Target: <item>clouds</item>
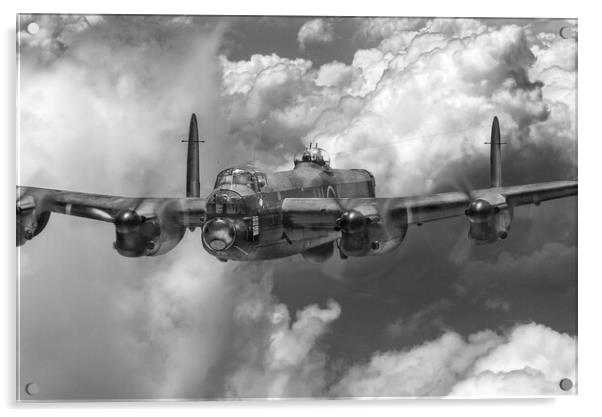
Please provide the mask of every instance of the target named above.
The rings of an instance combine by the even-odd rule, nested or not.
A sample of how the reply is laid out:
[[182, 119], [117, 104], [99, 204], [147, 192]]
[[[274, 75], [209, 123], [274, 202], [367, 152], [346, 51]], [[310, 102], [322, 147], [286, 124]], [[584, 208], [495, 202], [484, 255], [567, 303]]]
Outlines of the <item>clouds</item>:
[[[42, 61], [49, 61], [54, 59], [67, 49], [78, 35], [103, 21], [103, 16], [91, 15], [82, 16], [76, 15], [19, 15], [19, 38], [20, 47], [36, 49], [39, 53], [38, 58]], [[36, 23], [38, 30], [33, 34], [29, 29], [31, 23]]]
[[[130, 20], [116, 17], [107, 21], [102, 21], [70, 41], [74, 44], [49, 62], [39, 63], [40, 50], [32, 46], [23, 46], [21, 53], [21, 79], [19, 95], [21, 153], [20, 168], [21, 182], [56, 188], [68, 188], [118, 194], [156, 193], [177, 195], [182, 185], [174, 182], [174, 178], [183, 178], [179, 168], [183, 160], [175, 145], [193, 110], [200, 113], [200, 123], [206, 119], [219, 120], [218, 115], [213, 115], [211, 105], [219, 91], [214, 84], [220, 73], [215, 56], [221, 34], [219, 24], [212, 28], [157, 26], [153, 20], [136, 19]], [[214, 132], [222, 127], [213, 122], [213, 132], [202, 124], [201, 133]], [[108, 179], [98, 185], [98, 177]], [[174, 120], [178, 120], [180, 129], [175, 127]], [[165, 185], [162, 190], [156, 184]]]
[[181, 256], [188, 262], [164, 261], [158, 271], [149, 274], [137, 292], [126, 293], [134, 304], [127, 306], [127, 314], [137, 318], [134, 324], [141, 327], [132, 330], [138, 344], [134, 350], [140, 357], [136, 361], [148, 368], [136, 371], [145, 378], [143, 397], [174, 398], [196, 398], [212, 395], [211, 380], [214, 364], [219, 361], [228, 333], [222, 330], [228, 326], [236, 284], [231, 279], [239, 273], [234, 268], [221, 264], [216, 265], [208, 256], [202, 254], [193, 245], [189, 245]]
[[414, 313], [408, 318], [399, 317], [393, 322], [387, 325], [387, 333], [393, 338], [410, 337], [418, 333], [431, 330], [434, 328], [439, 331], [445, 328], [443, 312], [451, 307], [450, 301], [446, 299], [433, 303]]
[[498, 336], [491, 332], [472, 335], [468, 342], [456, 333], [447, 333], [435, 340], [413, 348], [405, 352], [388, 352], [375, 354], [366, 365], [356, 365], [350, 368], [333, 389], [338, 395], [367, 397], [382, 396], [394, 397], [399, 396], [421, 396], [425, 395], [438, 396], [446, 395], [459, 377], [474, 361], [498, 343]]
[[303, 24], [298, 33], [297, 39], [302, 50], [311, 44], [322, 44], [332, 42], [334, 39], [334, 28], [331, 22], [324, 19], [313, 19]]
[[[410, 47], [395, 54], [376, 51], [372, 53], [370, 61], [357, 59], [363, 56], [358, 52], [353, 64], [361, 66], [369, 93], [363, 108], [350, 122], [347, 130], [334, 134], [315, 131], [307, 135], [346, 150], [360, 149], [353, 159], [376, 160], [373, 149], [362, 150], [363, 142], [374, 146], [400, 143], [388, 148], [391, 152], [382, 153], [378, 164], [371, 166], [381, 191], [387, 194], [415, 193], [425, 191], [433, 175], [433, 168], [442, 165], [445, 160], [463, 158], [476, 153], [484, 154], [486, 150], [476, 146], [475, 136], [485, 136], [492, 114], [499, 114], [506, 137], [513, 135], [513, 128], [541, 121], [547, 117], [547, 107], [536, 85], [532, 87], [524, 78], [526, 67], [535, 60], [526, 45], [520, 28], [509, 26], [492, 33], [487, 33], [462, 41], [430, 34], [417, 34]], [[396, 178], [395, 172], [404, 172], [403, 180], [384, 184], [382, 178]], [[337, 162], [345, 166], [351, 166], [352, 161], [345, 157]]]
[[[271, 144], [276, 141], [288, 143], [279, 158], [283, 161], [290, 156], [285, 149], [299, 146], [297, 138], [302, 137], [304, 142], [316, 141], [337, 157], [334, 162], [337, 167], [355, 167], [359, 161], [375, 174], [380, 195], [419, 193], [436, 186], [437, 167], [447, 162], [486, 154], [478, 137], [486, 139], [493, 114], [500, 117], [503, 134], [512, 149], [530, 144], [539, 147], [554, 147], [564, 165], [574, 167], [575, 124], [567, 103], [575, 89], [570, 83], [575, 80], [574, 66], [562, 64], [563, 78], [559, 74], [546, 76], [555, 83], [549, 86], [538, 79], [549, 58], [564, 40], [552, 40], [542, 45], [532, 45], [523, 28], [515, 25], [489, 27], [477, 20], [452, 19], [418, 20], [391, 19], [384, 21], [367, 19], [361, 25], [364, 36], [382, 39], [378, 47], [357, 50], [351, 64], [332, 62], [313, 69], [310, 62], [274, 57], [253, 57], [250, 61], [233, 63], [223, 61], [228, 86], [244, 83], [251, 96], [244, 98], [246, 114], [238, 113], [233, 126], [259, 115], [263, 126], [245, 121], [247, 135], [259, 136]], [[246, 73], [236, 73], [233, 69], [268, 61], [273, 68], [263, 67], [264, 72], [253, 78]], [[560, 61], [569, 63], [575, 54], [567, 53]]]
[[[504, 286], [511, 282], [515, 285], [521, 285], [526, 290], [534, 290], [543, 287], [563, 287], [568, 283], [573, 283], [572, 276], [576, 267], [576, 247], [557, 242], [550, 242], [545, 244], [539, 249], [528, 255], [513, 255], [501, 252], [493, 262], [483, 261], [474, 261], [466, 265], [459, 276], [458, 284], [480, 292], [486, 287], [498, 289], [498, 294], [504, 294]], [[526, 277], [517, 282], [515, 277]], [[563, 274], [556, 273], [560, 269]]]
[[391, 37], [401, 32], [405, 32], [414, 30], [424, 25], [425, 19], [417, 18], [365, 18], [360, 20], [358, 36], [364, 36], [371, 40], [380, 40]]
[[[21, 250], [28, 255], [21, 260], [26, 263], [20, 277], [23, 327], [20, 340], [21, 378], [36, 381], [40, 387], [39, 399], [177, 398], [215, 395], [208, 380], [221, 356], [221, 348], [228, 334], [229, 302], [234, 299], [230, 278], [239, 275], [234, 268], [227, 269], [203, 252], [198, 235], [189, 235], [168, 258], [128, 259], [119, 257], [111, 247], [115, 232], [111, 226], [57, 215], [43, 235]], [[224, 128], [213, 104], [219, 94], [220, 67], [216, 54], [222, 34], [219, 20], [207, 26], [180, 21], [105, 16], [94, 25], [65, 37], [72, 19], [51, 18], [57, 28], [43, 26], [46, 19], [39, 19], [41, 35], [51, 30], [50, 41], [21, 44], [19, 99], [20, 134], [19, 183], [46, 187], [121, 195], [177, 196], [184, 194], [185, 150], [178, 142], [186, 133], [191, 112], [199, 113], [201, 134], [216, 137]], [[216, 141], [209, 145], [217, 159], [227, 151], [223, 143]], [[215, 172], [216, 161], [207, 160], [204, 168]], [[52, 45], [60, 40], [64, 48], [58, 49]]]
[[446, 395], [459, 396], [470, 395], [474, 396], [557, 395], [562, 393], [559, 386], [560, 379], [567, 377], [574, 380], [576, 365], [576, 339], [565, 334], [560, 334], [545, 326], [532, 323], [517, 326], [501, 336], [489, 330], [471, 334], [465, 339], [453, 332], [447, 332], [437, 339], [408, 350], [376, 353], [366, 365], [354, 365], [332, 389], [337, 395], [370, 397], [375, 396], [439, 396]]
[[[461, 381], [449, 393], [456, 396], [473, 395], [493, 396], [498, 395], [518, 396], [525, 395], [557, 395], [563, 393], [558, 384], [562, 378], [569, 378], [574, 382], [576, 375], [576, 338], [563, 334], [558, 333], [547, 327], [531, 323], [527, 325], [518, 326], [509, 333], [505, 342], [498, 345], [486, 355], [476, 360], [467, 377]], [[572, 392], [577, 392], [575, 387]]]
[[[216, 397], [251, 398], [308, 397], [320, 395], [324, 390], [327, 375], [326, 354], [320, 344], [321, 337], [330, 330], [330, 325], [341, 315], [341, 306], [332, 300], [328, 300], [324, 309], [316, 305], [306, 306], [292, 318], [287, 307], [272, 296], [273, 271], [269, 264], [263, 263], [249, 266], [216, 264], [205, 256], [196, 256], [191, 262], [181, 263], [175, 262], [163, 270], [151, 275], [143, 293], [143, 300], [135, 308], [148, 314], [140, 323], [145, 327], [137, 332], [140, 344], [145, 347], [141, 362], [154, 364], [154, 373], [139, 372], [146, 377], [147, 396], [163, 398], [211, 398]], [[193, 259], [191, 251], [187, 254]]]
[[[248, 352], [246, 345], [239, 354], [239, 363], [226, 380], [226, 395], [237, 398], [252, 398], [309, 397], [322, 396], [325, 388], [327, 373], [326, 363], [327, 357], [324, 351], [318, 347], [317, 342], [322, 335], [329, 330], [331, 323], [338, 318], [341, 313], [340, 305], [329, 299], [326, 309], [322, 309], [316, 305], [307, 306], [296, 314], [296, 321], [292, 321], [286, 306], [282, 304], [268, 305], [262, 306], [264, 310], [240, 317], [248, 320], [245, 324], [256, 332], [259, 326], [261, 334], [252, 334], [250, 343], [251, 348]], [[247, 329], [244, 333], [251, 333]], [[254, 349], [258, 343], [261, 345]]]
[[223, 74], [224, 88], [221, 99], [221, 105], [227, 121], [232, 142], [241, 145], [242, 154], [246, 159], [236, 163], [248, 162], [251, 156], [242, 149], [252, 148], [255, 160], [266, 169], [290, 168], [293, 155], [301, 145], [300, 139], [308, 132], [324, 110], [335, 105], [339, 97], [336, 91], [330, 93], [317, 86], [311, 61], [298, 58], [294, 60], [273, 55], [269, 56], [253, 55], [249, 61], [232, 62], [223, 57], [221, 59]]

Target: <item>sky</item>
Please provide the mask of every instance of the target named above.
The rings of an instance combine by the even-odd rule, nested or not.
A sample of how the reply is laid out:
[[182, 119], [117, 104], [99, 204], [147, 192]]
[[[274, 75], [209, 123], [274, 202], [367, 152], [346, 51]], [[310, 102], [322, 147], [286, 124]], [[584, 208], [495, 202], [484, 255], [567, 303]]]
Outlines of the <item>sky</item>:
[[[488, 185], [488, 138], [493, 115], [499, 116], [503, 142], [503, 180], [506, 185], [577, 178], [577, 42], [572, 36], [559, 37], [560, 27], [576, 28], [576, 21], [511, 19], [241, 17], [21, 15], [18, 25], [19, 55], [19, 184], [113, 195], [169, 197], [185, 195], [185, 148], [181, 144], [192, 112], [197, 113], [201, 138], [201, 193], [209, 193], [218, 170], [249, 162], [264, 170], [291, 169], [293, 155], [313, 141], [332, 153], [335, 168], [366, 168], [376, 176], [377, 196], [400, 196], [456, 190], [466, 184], [477, 189]], [[473, 246], [467, 239], [467, 222], [462, 217], [410, 229], [400, 249], [382, 256], [309, 264], [299, 256], [257, 263], [220, 263], [202, 250], [199, 232], [189, 233], [173, 251], [156, 258], [122, 258], [111, 248], [115, 233], [111, 225], [54, 214], [44, 232], [19, 250], [20, 390], [30, 381], [40, 386], [35, 399], [162, 399], [545, 395], [560, 395], [559, 379], [576, 379], [577, 308], [577, 199], [570, 198], [517, 209], [508, 239], [493, 245]]]

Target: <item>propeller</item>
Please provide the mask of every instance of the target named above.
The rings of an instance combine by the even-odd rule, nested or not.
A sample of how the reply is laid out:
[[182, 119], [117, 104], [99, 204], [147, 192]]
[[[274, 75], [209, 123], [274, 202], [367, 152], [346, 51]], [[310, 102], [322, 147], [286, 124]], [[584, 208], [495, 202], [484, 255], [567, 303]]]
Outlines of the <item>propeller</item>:
[[123, 233], [139, 232], [146, 237], [152, 238], [160, 235], [160, 226], [155, 222], [150, 220], [154, 219], [139, 215], [136, 208], [134, 209], [124, 209], [117, 214], [114, 219], [114, 223], [117, 231]]
[[[354, 209], [349, 209], [343, 206], [339, 198], [335, 194], [332, 198], [338, 206], [341, 213], [335, 223], [334, 229], [347, 234], [355, 234], [363, 232], [367, 226], [371, 223], [371, 219], [359, 211]], [[341, 245], [341, 239], [339, 238], [336, 243], [340, 258], [344, 260], [349, 257], [343, 252]]]
[[137, 200], [135, 206], [125, 208], [121, 210], [114, 216], [113, 221], [117, 234], [117, 241], [124, 251], [131, 251], [131, 253], [139, 254], [142, 249], [152, 251], [156, 246], [155, 239], [161, 235], [162, 231], [169, 233], [174, 230], [181, 230], [182, 226], [178, 221], [177, 210], [175, 210], [172, 202], [167, 202], [159, 205], [153, 204], [153, 211], [152, 215], [140, 214], [145, 213], [144, 204], [153, 202], [142, 198]]
[[[475, 199], [472, 192], [473, 189], [470, 182], [463, 171], [451, 176], [450, 183], [455, 189], [465, 194], [470, 202], [464, 213], [471, 222], [475, 220], [479, 222], [486, 221], [491, 215], [491, 207], [490, 203], [482, 199]], [[461, 264], [471, 257], [472, 252], [475, 245], [468, 236], [463, 226], [462, 231], [456, 240], [449, 253], [448, 259], [455, 264]]]
[[[340, 197], [331, 196], [332, 200], [335, 202], [339, 209], [339, 215], [335, 222], [334, 229], [347, 234], [355, 234], [363, 232], [374, 220], [372, 217], [365, 215], [358, 210], [345, 207], [342, 202]], [[340, 281], [345, 281], [348, 276], [347, 272], [354, 268], [354, 262], [366, 262], [360, 258], [354, 258], [351, 264], [347, 261], [348, 257], [343, 251], [341, 237], [335, 242], [339, 253], [339, 257], [333, 257], [322, 266], [322, 272], [334, 279]], [[386, 240], [392, 239], [393, 230], [390, 224], [391, 216], [388, 215], [390, 206], [395, 204], [392, 200], [385, 200], [386, 202], [383, 207], [378, 208], [379, 217], [378, 222], [382, 222], [384, 229], [387, 233]], [[378, 276], [383, 275], [383, 271], [381, 267], [387, 267], [382, 263], [378, 263], [372, 272]], [[345, 199], [347, 207], [355, 207], [354, 199]], [[378, 245], [378, 241], [372, 243]], [[391, 268], [386, 268], [387, 272]]]
[[[114, 223], [118, 234], [118, 239], [134, 253], [139, 253], [141, 244], [144, 244], [146, 250], [153, 250], [155, 246], [155, 238], [161, 235], [162, 231], [166, 231], [168, 235], [172, 234], [183, 233], [183, 227], [179, 220], [180, 208], [177, 201], [166, 201], [159, 204], [151, 199], [140, 198], [136, 201], [133, 207], [127, 207], [121, 210], [110, 220]], [[199, 152], [199, 144], [205, 141], [199, 139], [198, 126], [196, 115], [192, 114], [189, 127], [188, 140], [181, 140], [188, 143], [187, 158], [186, 187], [186, 197], [200, 198], [200, 175]], [[150, 215], [142, 214], [149, 211], [144, 208], [146, 202], [153, 207]], [[195, 230], [191, 225], [190, 230]]]
[[[342, 230], [346, 232], [350, 226], [355, 230], [358, 225], [356, 224], [360, 218], [356, 214], [352, 214], [351, 211], [354, 211], [362, 217], [361, 213], [354, 210], [347, 210], [341, 203], [339, 199], [333, 191], [334, 194], [333, 199], [339, 208], [341, 214], [335, 222], [334, 229], [338, 231]], [[335, 242], [339, 255], [339, 260], [345, 260], [349, 258], [343, 251], [341, 245], [341, 238], [339, 237]], [[335, 278], [340, 280], [344, 266], [339, 261], [339, 266]]]

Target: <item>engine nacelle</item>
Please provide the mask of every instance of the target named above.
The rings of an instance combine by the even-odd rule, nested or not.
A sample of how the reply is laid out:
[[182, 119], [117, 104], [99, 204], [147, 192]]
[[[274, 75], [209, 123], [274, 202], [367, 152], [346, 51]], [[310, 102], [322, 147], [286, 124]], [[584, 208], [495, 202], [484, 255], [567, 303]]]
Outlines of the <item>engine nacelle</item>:
[[512, 207], [507, 205], [505, 200], [500, 201], [501, 195], [497, 200], [492, 202], [482, 199], [478, 199], [472, 202], [465, 213], [469, 220], [469, 228], [468, 237], [480, 244], [492, 243], [500, 239], [506, 239], [512, 222], [513, 214]]
[[115, 217], [116, 239], [113, 246], [120, 255], [128, 257], [155, 256], [166, 253], [175, 247], [181, 240], [185, 232], [185, 227], [180, 226], [171, 222], [164, 216], [158, 216], [150, 218], [146, 218], [131, 210], [124, 210]]
[[356, 233], [349, 233], [343, 232], [340, 243], [342, 253], [348, 256], [362, 256], [377, 255], [388, 252], [398, 247], [401, 243], [407, 231], [407, 227], [390, 229], [380, 222], [370, 222], [363, 230]]
[[31, 195], [24, 195], [16, 202], [16, 245], [21, 246], [39, 234], [45, 227], [49, 221], [50, 211], [43, 210], [42, 205]]

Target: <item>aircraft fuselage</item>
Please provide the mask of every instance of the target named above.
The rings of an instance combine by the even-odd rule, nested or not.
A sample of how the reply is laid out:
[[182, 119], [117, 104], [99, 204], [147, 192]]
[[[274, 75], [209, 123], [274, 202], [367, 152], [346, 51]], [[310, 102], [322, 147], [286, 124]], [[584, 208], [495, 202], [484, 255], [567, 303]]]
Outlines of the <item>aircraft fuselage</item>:
[[340, 232], [333, 229], [306, 229], [287, 227], [283, 219], [282, 208], [283, 200], [287, 198], [320, 198], [337, 197], [342, 198], [375, 197], [375, 183], [373, 175], [366, 170], [360, 169], [333, 169], [310, 162], [303, 162], [296, 165], [294, 170], [264, 174], [236, 168], [224, 171], [218, 177], [215, 188], [207, 199], [206, 223], [203, 227], [203, 246], [211, 254], [222, 260], [257, 260], [278, 258], [305, 252], [313, 248], [333, 242], [340, 237]]

